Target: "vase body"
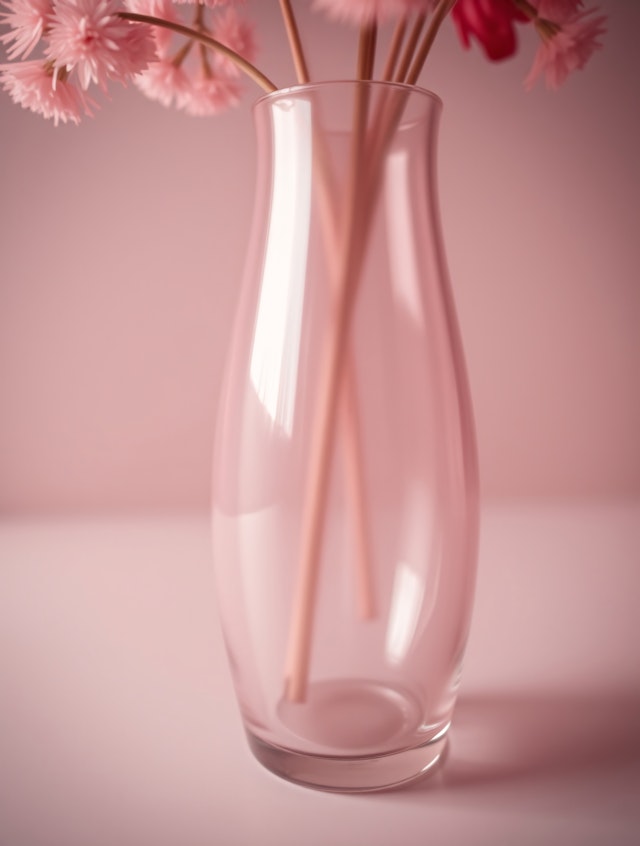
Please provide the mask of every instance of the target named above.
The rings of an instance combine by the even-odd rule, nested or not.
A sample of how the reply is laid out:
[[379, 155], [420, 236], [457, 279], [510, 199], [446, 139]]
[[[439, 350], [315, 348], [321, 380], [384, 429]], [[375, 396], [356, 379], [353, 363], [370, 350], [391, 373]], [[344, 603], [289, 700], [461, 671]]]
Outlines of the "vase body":
[[441, 103], [428, 92], [385, 83], [340, 82], [296, 87], [262, 98], [254, 108], [259, 153], [254, 216], [220, 408], [214, 456], [213, 536], [218, 604], [237, 698], [252, 751], [265, 766], [291, 781], [331, 790], [354, 791], [378, 789], [408, 781], [429, 770], [442, 755], [455, 702], [473, 602], [478, 532], [477, 458], [469, 389], [441, 238], [435, 177], [435, 148]]

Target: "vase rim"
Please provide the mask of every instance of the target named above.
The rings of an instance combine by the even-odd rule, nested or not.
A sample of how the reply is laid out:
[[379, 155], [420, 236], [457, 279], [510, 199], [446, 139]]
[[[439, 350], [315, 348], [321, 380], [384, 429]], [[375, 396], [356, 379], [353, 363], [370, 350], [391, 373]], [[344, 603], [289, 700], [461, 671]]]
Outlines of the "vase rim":
[[254, 101], [253, 108], [284, 97], [296, 96], [310, 91], [349, 86], [363, 86], [381, 89], [395, 89], [409, 93], [423, 95], [442, 109], [443, 102], [439, 95], [428, 89], [421, 86], [393, 81], [345, 78], [341, 79], [316, 81], [305, 83], [299, 83], [284, 87], [264, 94]]

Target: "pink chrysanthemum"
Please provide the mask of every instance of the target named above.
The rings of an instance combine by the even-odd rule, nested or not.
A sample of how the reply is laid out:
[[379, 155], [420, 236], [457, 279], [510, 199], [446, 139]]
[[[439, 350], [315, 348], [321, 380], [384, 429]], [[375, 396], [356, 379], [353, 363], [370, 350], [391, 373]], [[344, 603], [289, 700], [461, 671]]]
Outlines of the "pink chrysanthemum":
[[189, 79], [183, 68], [165, 60], [160, 60], [151, 64], [148, 69], [134, 78], [134, 83], [139, 90], [149, 98], [161, 103], [164, 107], [169, 107], [182, 96], [189, 87]]
[[402, 16], [412, 11], [430, 11], [434, 5], [434, 0], [314, 0], [314, 6], [328, 13], [330, 17], [359, 25], [376, 20], [381, 22]]
[[[142, 93], [166, 106], [172, 104], [191, 115], [212, 115], [238, 103], [241, 91], [236, 67], [230, 60], [216, 52], [206, 48], [195, 40], [186, 39], [159, 27], [153, 27], [160, 61], [152, 63], [147, 70], [135, 79], [135, 83]], [[128, 0], [128, 6], [134, 11], [146, 14], [151, 14], [191, 26], [223, 43], [248, 60], [252, 60], [255, 50], [253, 26], [232, 8], [233, 3], [208, 0], [204, 2], [187, 4], [198, 8], [177, 12], [178, 0]], [[217, 6], [215, 11], [205, 11], [204, 6]]]
[[[253, 26], [247, 21], [239, 16], [233, 8], [228, 8], [225, 12], [217, 17], [214, 25], [212, 34], [214, 38], [233, 50], [247, 60], [253, 61], [256, 53], [256, 46]], [[217, 53], [215, 57], [216, 68], [232, 77], [238, 76], [240, 72], [236, 65], [224, 55]]]
[[82, 114], [91, 115], [91, 108], [97, 105], [84, 92], [67, 79], [61, 77], [55, 78], [50, 64], [39, 61], [29, 61], [0, 66], [0, 81], [3, 87], [15, 102], [26, 108], [47, 118], [52, 118], [56, 126], [60, 123], [72, 122], [78, 124]]
[[0, 42], [13, 45], [7, 52], [8, 58], [13, 59], [20, 57], [25, 58], [30, 54], [41, 38], [52, 12], [52, 0], [7, 0], [2, 4], [7, 11], [0, 16], [0, 23], [10, 26], [10, 31], [0, 36]]
[[106, 90], [108, 79], [126, 83], [130, 77], [146, 68], [155, 57], [155, 48], [150, 28], [139, 24], [132, 24], [119, 18], [116, 13], [122, 8], [116, 0], [56, 0], [54, 17], [48, 34], [49, 44], [46, 53], [56, 64], [76, 73], [82, 88], [86, 90], [92, 82]]
[[[170, 22], [181, 23], [181, 18], [175, 7], [176, 3], [171, 0], [127, 0], [126, 5], [130, 11], [160, 18]], [[174, 34], [167, 28], [155, 26], [151, 28], [156, 47], [157, 57], [162, 59], [167, 57]]]
[[600, 38], [606, 31], [606, 17], [595, 15], [595, 10], [589, 10], [563, 22], [560, 30], [551, 36], [544, 37], [539, 47], [530, 72], [525, 81], [525, 87], [530, 90], [540, 76], [544, 76], [547, 87], [554, 89], [558, 88], [572, 72], [583, 68], [596, 50], [602, 47]]
[[177, 105], [189, 115], [198, 117], [215, 115], [238, 103], [240, 96], [240, 87], [234, 81], [200, 73], [191, 79], [190, 85], [182, 94], [177, 97]]

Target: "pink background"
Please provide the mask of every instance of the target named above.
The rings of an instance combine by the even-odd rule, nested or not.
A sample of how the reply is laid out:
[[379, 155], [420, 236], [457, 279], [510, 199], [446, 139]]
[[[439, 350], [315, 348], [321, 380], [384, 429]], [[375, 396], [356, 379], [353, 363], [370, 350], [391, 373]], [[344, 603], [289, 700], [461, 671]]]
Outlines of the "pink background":
[[[252, 200], [253, 138], [249, 107], [209, 120], [192, 119], [152, 104], [132, 89], [113, 89], [113, 100], [80, 127], [55, 127], [0, 98], [0, 508], [4, 513], [207, 508], [211, 444], [221, 372], [235, 304]], [[555, 95], [540, 87], [526, 95], [521, 86], [533, 56], [534, 42], [525, 38], [519, 57], [503, 66], [490, 66], [478, 52], [462, 53], [448, 25], [422, 79], [445, 103], [441, 136], [441, 200], [450, 266], [465, 340], [477, 420], [485, 497], [625, 497], [640, 494], [640, 286], [639, 187], [640, 111], [638, 107], [640, 3], [619, 0], [600, 3], [611, 15], [605, 50]], [[315, 76], [351, 76], [354, 36], [350, 30], [330, 27], [299, 3]], [[292, 80], [275, 3], [248, 3], [260, 23], [262, 66], [281, 85]], [[246, 107], [255, 92], [247, 87]]]
[[[151, 516], [150, 511], [207, 509], [214, 414], [252, 203], [253, 141], [249, 108], [202, 122], [166, 111], [132, 91], [117, 90], [93, 122], [57, 129], [0, 97], [0, 665], [0, 841], [8, 846], [300, 846], [442, 845], [625, 846], [640, 842], [637, 623], [640, 535], [640, 284], [640, 108], [640, 2], [607, 0], [610, 21], [605, 51], [558, 93], [521, 91], [534, 48], [528, 40], [515, 61], [493, 68], [477, 53], [463, 54], [447, 27], [423, 79], [445, 99], [441, 144], [442, 205], [449, 258], [466, 346], [477, 416], [484, 494], [483, 512], [477, 601], [449, 759], [442, 773], [407, 790], [358, 798], [307, 792], [272, 777], [251, 759], [240, 724], [215, 611], [208, 516]], [[352, 33], [330, 30], [305, 11], [300, 20], [312, 40], [312, 66], [320, 76], [351, 75]], [[283, 85], [290, 77], [274, 1], [254, 0], [266, 69]]]

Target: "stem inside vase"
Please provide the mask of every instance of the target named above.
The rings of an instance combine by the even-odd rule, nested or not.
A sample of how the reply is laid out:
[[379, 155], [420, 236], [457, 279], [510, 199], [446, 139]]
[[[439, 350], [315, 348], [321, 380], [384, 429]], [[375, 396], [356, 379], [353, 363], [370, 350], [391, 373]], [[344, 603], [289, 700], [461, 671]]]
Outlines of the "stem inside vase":
[[[322, 550], [323, 524], [328, 494], [332, 451], [335, 447], [336, 422], [342, 393], [345, 403], [353, 402], [355, 386], [351, 383], [348, 351], [351, 317], [357, 296], [363, 261], [384, 168], [385, 152], [394, 129], [400, 120], [406, 99], [405, 92], [399, 91], [391, 100], [381, 99], [372, 128], [367, 132], [370, 112], [370, 87], [365, 83], [355, 88], [350, 163], [342, 208], [334, 206], [333, 215], [340, 214], [341, 239], [338, 243], [338, 259], [332, 270], [333, 314], [325, 344], [310, 454], [303, 518], [299, 570], [295, 589], [285, 673], [285, 699], [296, 702], [305, 702], [309, 675], [317, 588]], [[373, 617], [373, 594], [371, 556], [366, 549], [357, 568], [361, 612], [364, 619]], [[362, 505], [365, 495], [359, 473], [357, 445], [353, 440], [348, 446], [356, 501], [360, 506], [354, 517], [364, 519]], [[367, 544], [366, 523], [355, 525], [355, 534], [361, 544]], [[343, 403], [347, 413], [347, 435], [359, 436], [348, 424], [353, 421], [353, 408]]]

